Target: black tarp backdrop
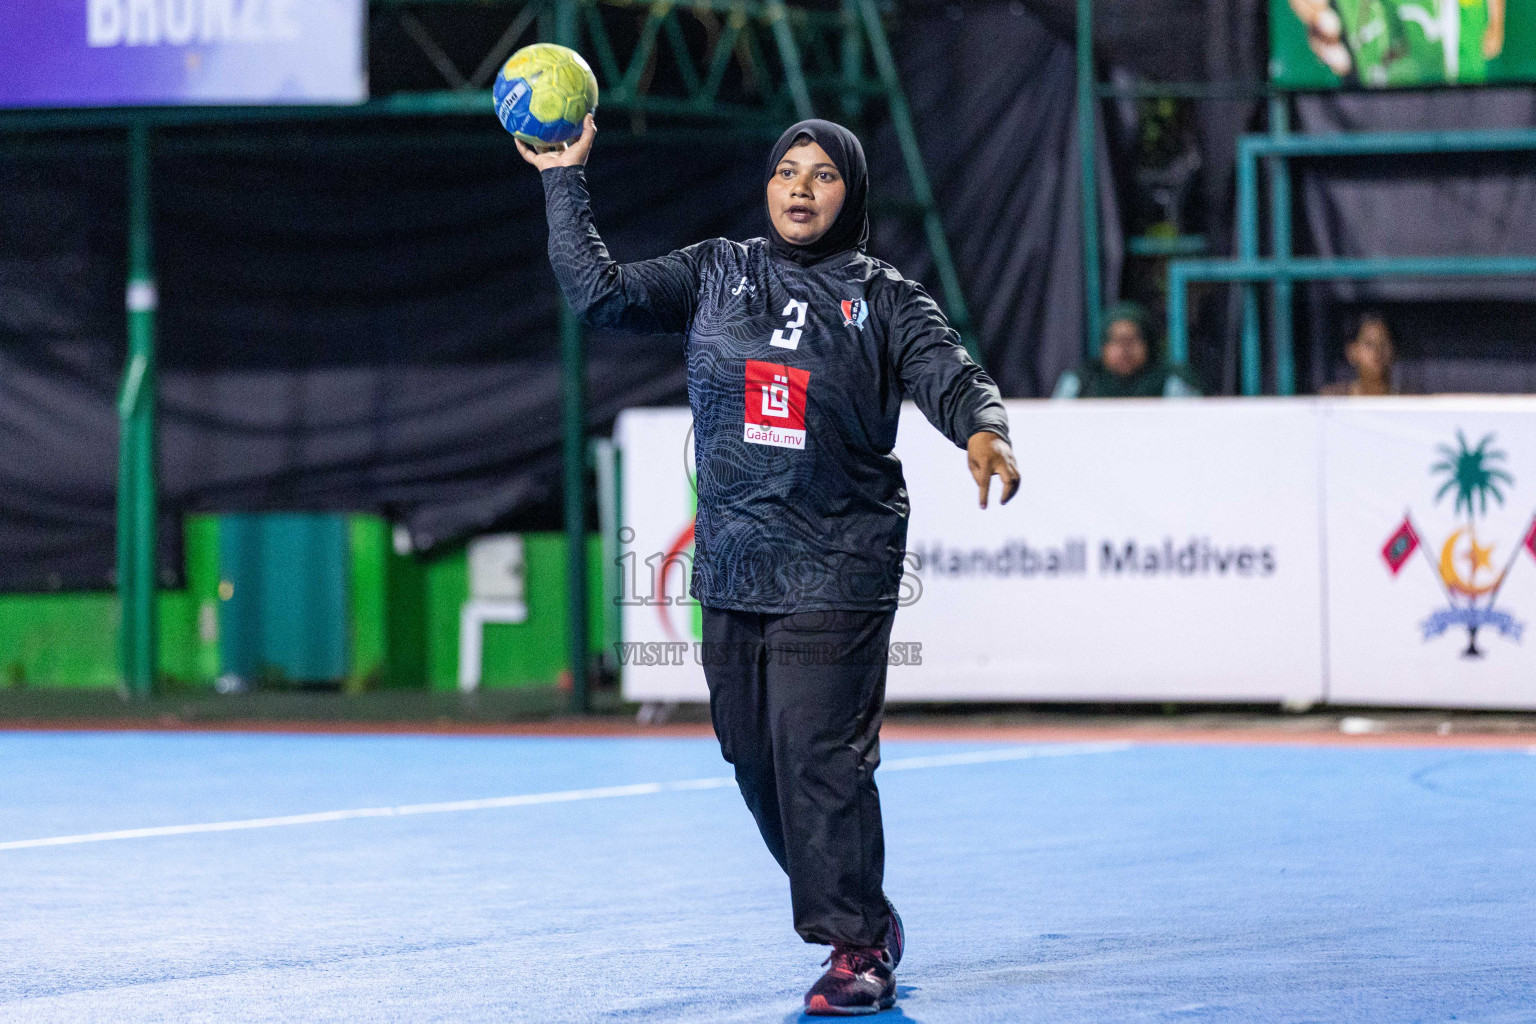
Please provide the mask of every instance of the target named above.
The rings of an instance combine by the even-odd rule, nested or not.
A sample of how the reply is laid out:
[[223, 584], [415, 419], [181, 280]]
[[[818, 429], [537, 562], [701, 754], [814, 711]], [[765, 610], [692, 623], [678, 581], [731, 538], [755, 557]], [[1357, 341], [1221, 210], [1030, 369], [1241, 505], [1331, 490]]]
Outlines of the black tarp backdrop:
[[[1075, 49], [1019, 3], [917, 5], [902, 25], [899, 52], [925, 158], [982, 346], [981, 358], [1007, 397], [1049, 396], [1060, 374], [1081, 362], [1084, 336], [1080, 171], [1075, 100]], [[887, 218], [874, 232], [873, 251], [934, 288], [932, 265], [920, 233], [912, 223]], [[1117, 295], [1122, 246], [1112, 167], [1101, 132], [1099, 151], [1105, 297], [1111, 302]], [[903, 196], [907, 186], [893, 132], [888, 125], [874, 133], [871, 148], [881, 174], [896, 195]]]
[[[155, 218], [161, 302], [161, 477], [166, 569], [174, 570], [178, 516], [195, 510], [378, 510], [407, 525], [422, 548], [518, 516], [533, 527], [558, 524], [559, 374], [555, 295], [545, 257], [542, 195], [536, 175], [500, 137], [454, 141], [435, 131], [423, 145], [409, 142], [410, 127], [389, 124], [225, 155], [182, 152], [169, 142], [156, 157]], [[123, 361], [123, 167], [120, 157], [77, 155], [65, 161], [24, 158], [5, 161], [0, 258], [0, 583], [10, 588], [95, 587], [109, 583], [113, 559], [116, 435], [114, 400]], [[638, 258], [700, 236], [756, 234], [761, 145], [728, 143], [686, 149], [631, 145], [618, 132], [591, 167], [607, 237], [620, 258]], [[590, 421], [599, 428], [625, 406], [678, 400], [683, 388], [679, 339], [593, 335], [589, 338]]]
[[[539, 181], [487, 116], [486, 124], [396, 122], [224, 130], [229, 151], [199, 145], [207, 134], [173, 132], [156, 152], [154, 210], [160, 291], [162, 563], [171, 576], [179, 567], [178, 518], [192, 510], [376, 510], [405, 525], [421, 550], [491, 527], [556, 528], [559, 522], [559, 371], [555, 295], [546, 261]], [[124, 167], [109, 135], [97, 150], [0, 156], [0, 446], [0, 588], [104, 587], [112, 577], [116, 446], [115, 396], [123, 363]], [[1078, 358], [1082, 321], [1071, 50], [1016, 4], [977, 4], [963, 12], [921, 7], [905, 19], [898, 42], [927, 155], [991, 366], [1010, 395], [1038, 394]], [[761, 163], [767, 144], [720, 137], [706, 146], [660, 131], [630, 137], [622, 121], [602, 135], [589, 171], [600, 224], [617, 259], [640, 259], [713, 235], [743, 238], [761, 233]], [[684, 400], [681, 339], [589, 336], [589, 428], [603, 433], [622, 407]], [[874, 251], [937, 290], [917, 223], [882, 221]], [[893, 135], [876, 124], [869, 130], [877, 193], [899, 197], [908, 188]]]

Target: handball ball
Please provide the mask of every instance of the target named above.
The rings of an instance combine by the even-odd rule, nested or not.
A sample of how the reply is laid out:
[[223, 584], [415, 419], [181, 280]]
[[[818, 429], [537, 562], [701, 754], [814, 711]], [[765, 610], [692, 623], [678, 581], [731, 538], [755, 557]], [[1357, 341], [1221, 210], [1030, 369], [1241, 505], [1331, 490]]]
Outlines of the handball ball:
[[522, 48], [512, 55], [499, 71], [493, 90], [496, 112], [501, 124], [518, 139], [535, 148], [547, 149], [580, 137], [585, 116], [596, 109], [598, 102], [598, 83], [588, 63], [572, 49], [555, 44], [539, 43]]

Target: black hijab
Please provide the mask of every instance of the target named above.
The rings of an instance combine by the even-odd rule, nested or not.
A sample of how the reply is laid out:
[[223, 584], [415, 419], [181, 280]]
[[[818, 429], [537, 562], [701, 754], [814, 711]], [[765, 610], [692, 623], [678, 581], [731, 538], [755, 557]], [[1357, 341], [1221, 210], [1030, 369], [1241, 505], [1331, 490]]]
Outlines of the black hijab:
[[812, 266], [831, 256], [853, 250], [863, 251], [867, 243], [869, 231], [867, 215], [868, 171], [863, 149], [857, 137], [846, 128], [826, 120], [812, 119], [799, 122], [785, 131], [773, 148], [767, 166], [765, 184], [772, 179], [778, 164], [792, 147], [795, 139], [801, 135], [808, 136], [826, 152], [844, 180], [846, 192], [842, 207], [827, 233], [808, 245], [796, 245], [783, 239], [773, 226], [770, 213], [767, 238], [773, 252], [802, 266]]

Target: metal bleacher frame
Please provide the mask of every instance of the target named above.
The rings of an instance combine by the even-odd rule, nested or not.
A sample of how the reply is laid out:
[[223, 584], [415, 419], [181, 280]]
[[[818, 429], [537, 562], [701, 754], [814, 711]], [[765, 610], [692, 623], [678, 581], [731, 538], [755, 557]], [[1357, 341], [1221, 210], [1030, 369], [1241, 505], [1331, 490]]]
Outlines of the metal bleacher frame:
[[[1298, 257], [1293, 254], [1291, 159], [1344, 156], [1508, 152], [1536, 152], [1536, 129], [1461, 131], [1409, 131], [1292, 135], [1286, 94], [1277, 94], [1269, 100], [1270, 133], [1244, 136], [1238, 142], [1236, 166], [1238, 256], [1233, 259], [1183, 259], [1171, 261], [1168, 270], [1167, 334], [1169, 357], [1174, 364], [1187, 364], [1189, 348], [1188, 285], [1197, 281], [1241, 283], [1244, 293], [1239, 368], [1242, 395], [1260, 395], [1263, 389], [1259, 285], [1270, 286], [1272, 378], [1277, 395], [1296, 394], [1292, 286], [1296, 280], [1521, 276], [1536, 276], [1536, 256], [1455, 255], [1447, 256]], [[1272, 257], [1261, 257], [1258, 165], [1261, 158], [1269, 161]]]

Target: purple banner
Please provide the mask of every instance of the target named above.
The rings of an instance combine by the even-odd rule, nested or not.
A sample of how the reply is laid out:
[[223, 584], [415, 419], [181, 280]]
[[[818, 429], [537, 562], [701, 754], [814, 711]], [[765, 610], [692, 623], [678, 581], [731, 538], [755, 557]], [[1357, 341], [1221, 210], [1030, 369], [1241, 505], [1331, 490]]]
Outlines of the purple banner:
[[363, 48], [365, 0], [0, 0], [0, 108], [233, 104], [346, 104], [364, 101], [367, 93]]

